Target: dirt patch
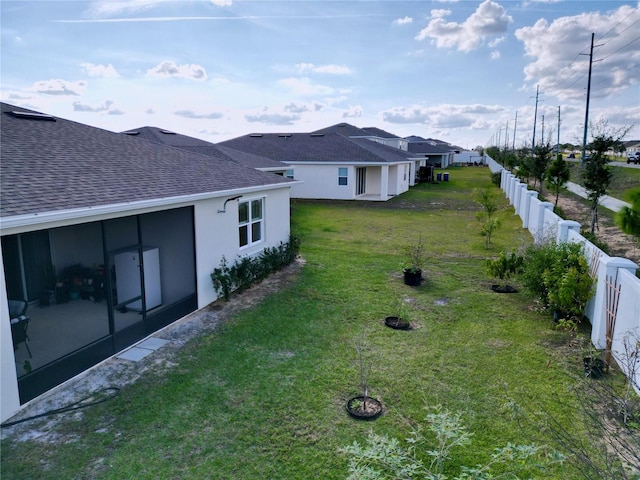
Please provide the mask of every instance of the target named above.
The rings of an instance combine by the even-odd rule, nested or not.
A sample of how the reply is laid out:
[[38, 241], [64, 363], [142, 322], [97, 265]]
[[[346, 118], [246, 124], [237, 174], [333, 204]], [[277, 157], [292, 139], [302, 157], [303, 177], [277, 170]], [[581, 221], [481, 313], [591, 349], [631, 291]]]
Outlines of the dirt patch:
[[[623, 257], [631, 260], [640, 265], [640, 249], [633, 237], [624, 233], [612, 222], [600, 213], [599, 224], [595, 231], [597, 238], [607, 244], [611, 256]], [[590, 210], [583, 200], [570, 194], [561, 194], [558, 201], [558, 205], [565, 214], [565, 218], [579, 222], [584, 230], [590, 230]], [[600, 212], [605, 207], [599, 207]]]

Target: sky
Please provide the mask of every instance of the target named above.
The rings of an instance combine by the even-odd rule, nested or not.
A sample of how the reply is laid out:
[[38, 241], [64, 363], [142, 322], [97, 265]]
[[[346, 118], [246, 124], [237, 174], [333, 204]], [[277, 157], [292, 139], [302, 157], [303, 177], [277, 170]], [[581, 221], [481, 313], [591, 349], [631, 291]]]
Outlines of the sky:
[[[589, 136], [599, 128], [633, 127], [626, 139], [640, 139], [640, 5], [637, 1], [595, 0], [413, 0], [314, 1], [298, 0], [222, 0], [22, 1], [1, 0], [0, 5], [0, 99], [8, 103], [117, 132], [150, 125], [216, 143], [250, 133], [307, 132], [344, 122], [360, 127], [376, 127], [401, 137], [412, 135], [442, 140], [466, 148], [494, 145], [522, 147], [534, 141], [555, 144], [559, 130], [561, 143], [583, 143], [590, 56], [593, 60], [588, 114]], [[592, 33], [595, 39], [592, 58], [590, 52]]]

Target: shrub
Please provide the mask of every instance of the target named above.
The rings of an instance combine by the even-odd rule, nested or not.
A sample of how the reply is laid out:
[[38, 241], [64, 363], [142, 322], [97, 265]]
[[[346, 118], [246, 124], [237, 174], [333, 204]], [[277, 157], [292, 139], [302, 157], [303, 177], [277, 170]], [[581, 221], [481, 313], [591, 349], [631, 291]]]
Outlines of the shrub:
[[541, 245], [534, 245], [526, 250], [522, 278], [524, 286], [536, 296], [545, 307], [569, 315], [572, 321], [576, 318], [580, 321], [586, 304], [593, 293], [593, 280], [589, 274], [589, 267], [583, 253], [582, 245], [575, 243], [560, 243], [551, 242]]
[[265, 248], [258, 257], [238, 257], [233, 265], [229, 265], [227, 260], [223, 255], [219, 267], [215, 268], [211, 275], [213, 286], [217, 294], [228, 300], [232, 291], [241, 291], [247, 289], [253, 284], [264, 279], [271, 273], [276, 271], [293, 262], [299, 252], [300, 240], [294, 236], [290, 236], [289, 241], [285, 243], [281, 242], [278, 247]]
[[489, 275], [501, 280], [505, 286], [511, 277], [521, 272], [524, 259], [522, 256], [518, 255], [516, 250], [513, 250], [508, 257], [504, 251], [502, 251], [497, 259], [487, 259], [486, 264]]
[[[425, 435], [420, 427], [414, 428], [406, 440], [407, 446], [403, 445], [400, 440], [371, 432], [365, 445], [356, 442], [339, 450], [349, 456], [349, 474], [347, 478], [351, 480], [398, 479], [446, 479], [445, 470], [451, 468], [453, 450], [457, 447], [464, 448], [470, 444], [472, 435], [462, 423], [460, 413], [453, 413], [436, 405], [425, 418], [429, 430]], [[564, 458], [561, 454], [544, 446], [508, 444], [495, 450], [486, 464], [471, 467], [460, 466], [460, 475], [453, 478], [461, 479], [518, 478], [518, 471], [529, 472], [533, 469], [542, 470], [553, 464], [563, 462]], [[491, 473], [494, 467], [507, 470], [495, 476]]]

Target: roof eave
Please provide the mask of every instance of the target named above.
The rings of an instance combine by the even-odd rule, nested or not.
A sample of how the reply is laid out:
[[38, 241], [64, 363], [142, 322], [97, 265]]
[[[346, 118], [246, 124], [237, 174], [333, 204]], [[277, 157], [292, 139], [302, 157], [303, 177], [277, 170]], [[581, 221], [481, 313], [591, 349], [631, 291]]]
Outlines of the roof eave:
[[0, 231], [2, 235], [17, 233], [22, 229], [39, 225], [46, 229], [47, 224], [69, 223], [75, 220], [82, 221], [76, 223], [83, 223], [95, 217], [114, 217], [119, 213], [129, 213], [133, 211], [158, 209], [162, 210], [168, 207], [193, 203], [199, 201], [223, 197], [231, 195], [246, 194], [262, 191], [288, 188], [295, 184], [304, 183], [301, 181], [292, 180], [282, 183], [209, 192], [139, 201], [70, 209], [4, 217], [0, 218]]

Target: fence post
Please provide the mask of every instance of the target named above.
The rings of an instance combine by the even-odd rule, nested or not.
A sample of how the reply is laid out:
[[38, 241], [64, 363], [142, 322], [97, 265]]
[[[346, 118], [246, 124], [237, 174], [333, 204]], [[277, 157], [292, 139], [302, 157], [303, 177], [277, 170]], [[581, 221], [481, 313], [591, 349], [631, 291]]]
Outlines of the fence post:
[[605, 309], [606, 305], [606, 282], [607, 276], [617, 278], [618, 269], [626, 269], [634, 276], [638, 266], [634, 262], [628, 259], [619, 257], [609, 257], [603, 256], [600, 262], [594, 298], [595, 302], [594, 309], [594, 314], [592, 319], [592, 325], [591, 340], [594, 346], [599, 349], [604, 349], [606, 345], [606, 313]]
[[538, 217], [536, 223], [536, 229], [534, 237], [534, 242], [538, 244], [543, 243], [548, 240], [545, 230], [545, 212], [548, 210], [553, 210], [553, 204], [549, 202], [541, 202], [538, 212]]
[[525, 197], [524, 199], [524, 203], [522, 206], [522, 215], [521, 215], [523, 223], [523, 228], [528, 228], [529, 224], [529, 218], [530, 212], [531, 202], [533, 198], [537, 198], [539, 192], [532, 190], [526, 190], [524, 193]]
[[520, 209], [522, 191], [526, 189], [526, 184], [523, 183], [518, 181], [515, 185], [514, 190], [513, 204], [514, 210], [514, 214], [517, 215], [519, 214], [519, 207]]
[[557, 232], [556, 243], [564, 243], [568, 241], [568, 235], [569, 229], [579, 233], [582, 225], [578, 222], [570, 220], [562, 220], [558, 222], [558, 228]]

